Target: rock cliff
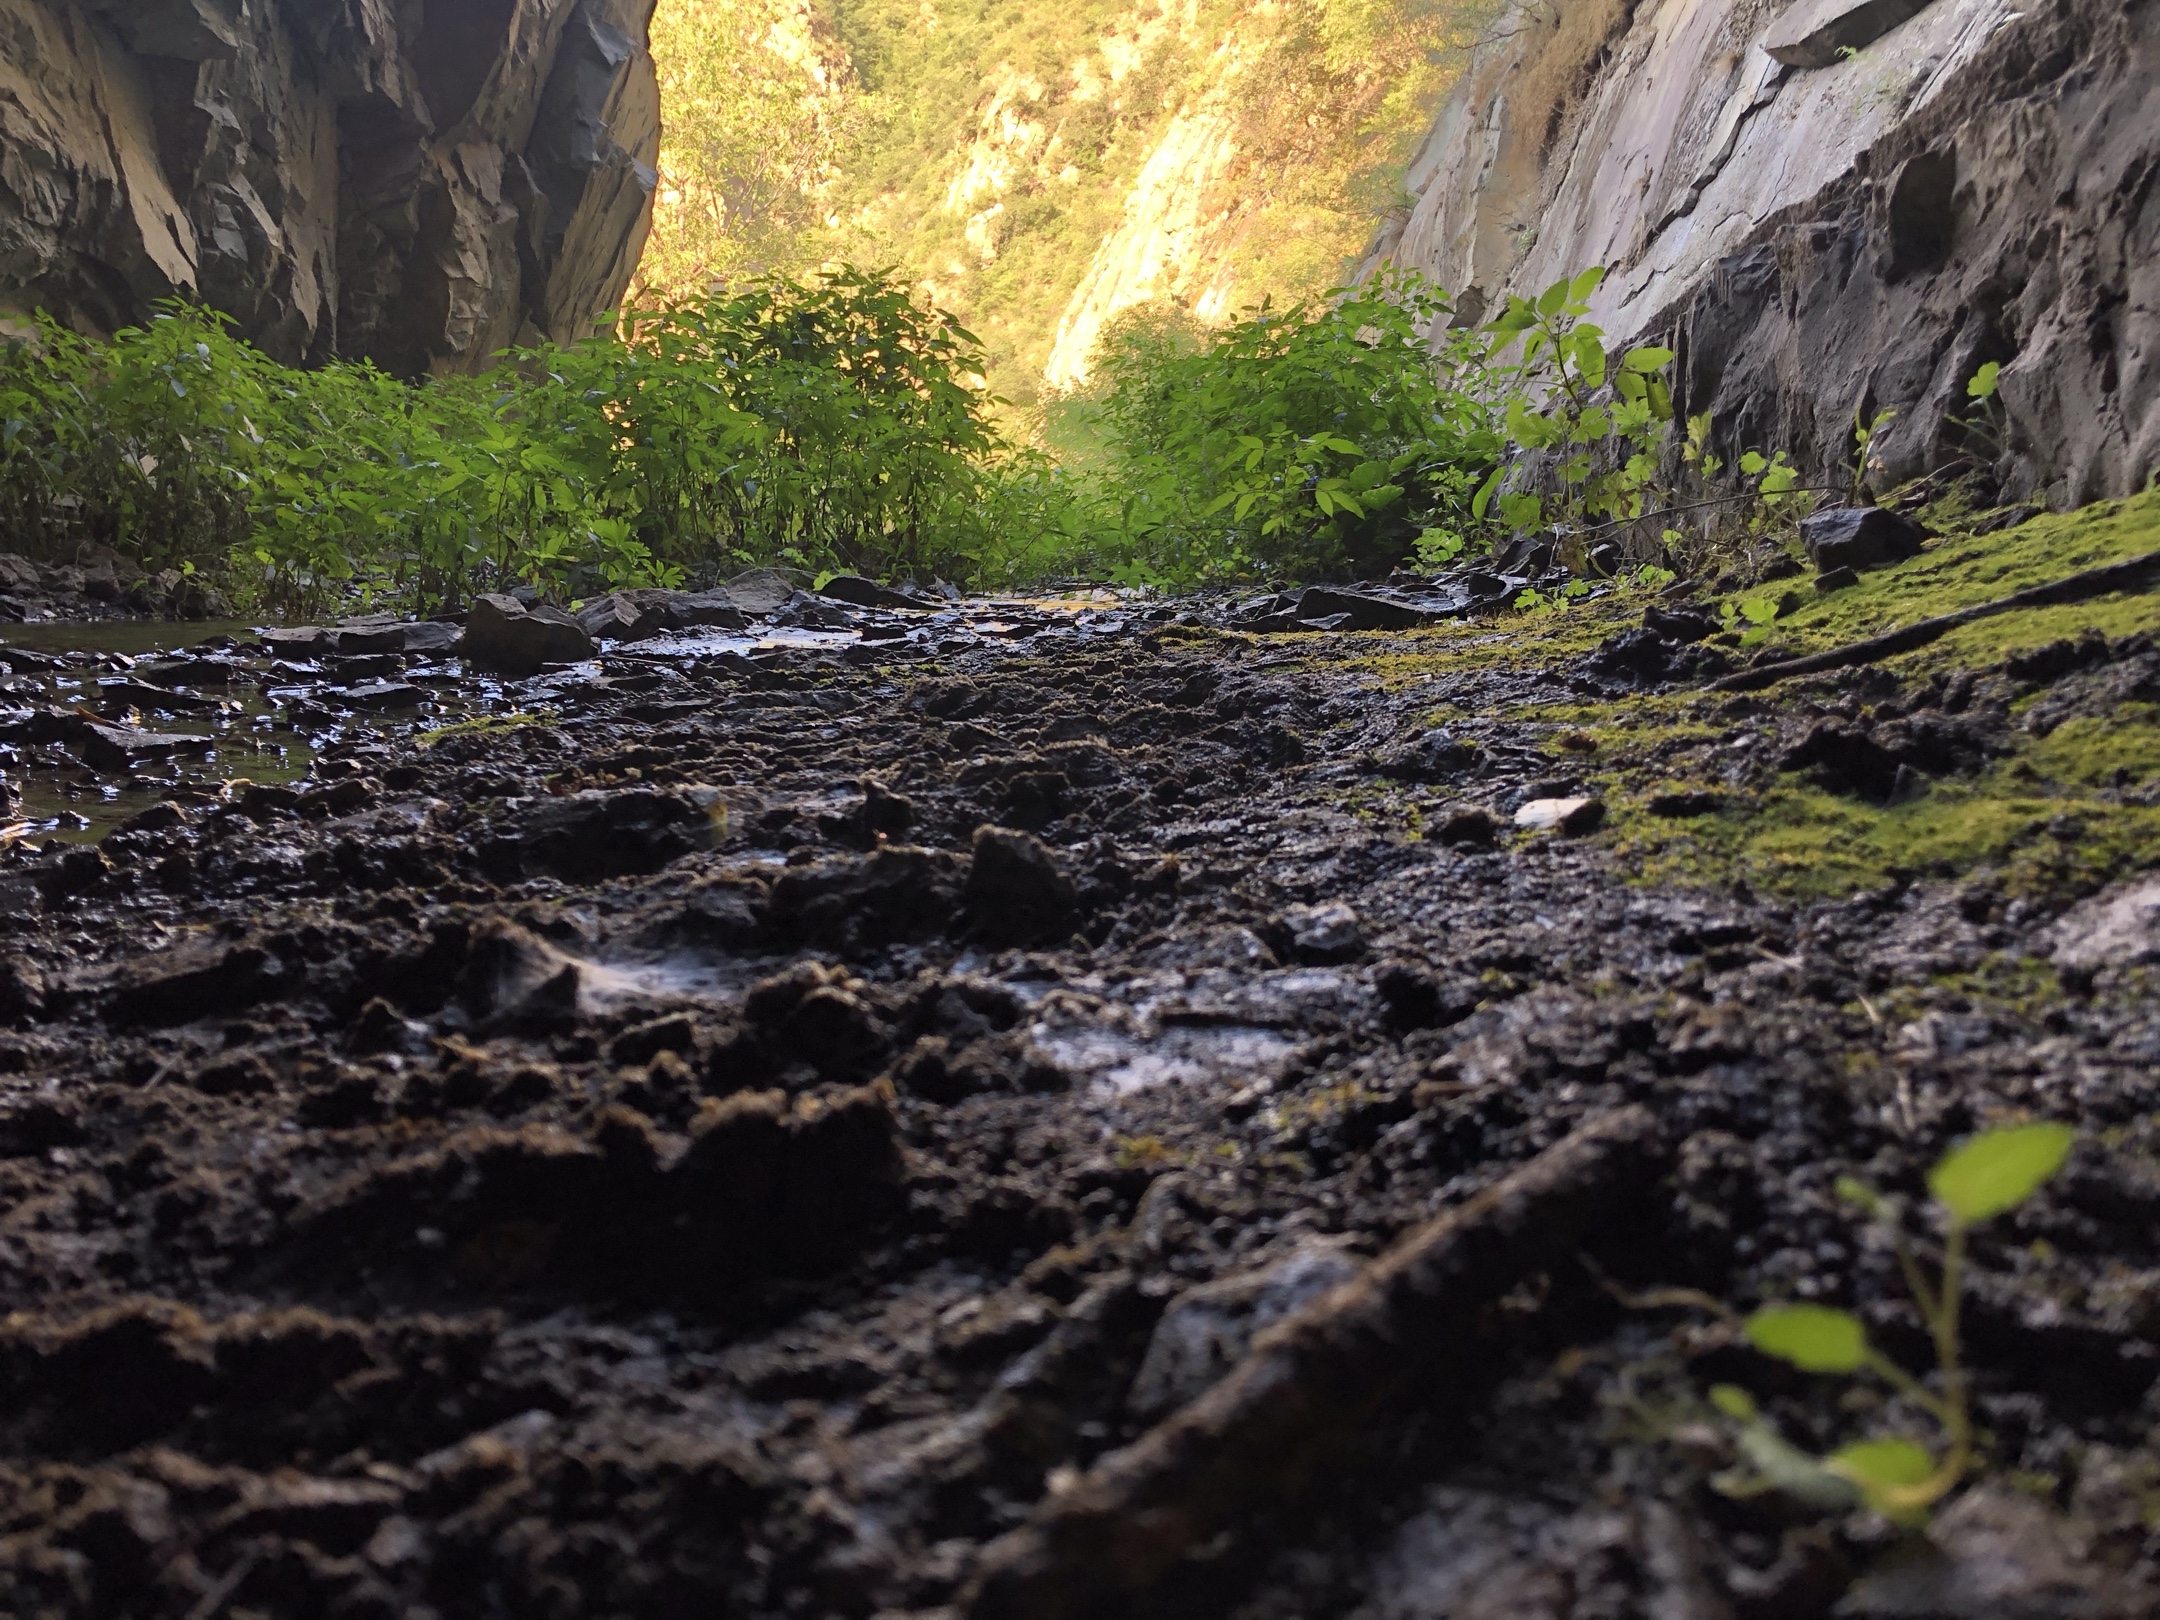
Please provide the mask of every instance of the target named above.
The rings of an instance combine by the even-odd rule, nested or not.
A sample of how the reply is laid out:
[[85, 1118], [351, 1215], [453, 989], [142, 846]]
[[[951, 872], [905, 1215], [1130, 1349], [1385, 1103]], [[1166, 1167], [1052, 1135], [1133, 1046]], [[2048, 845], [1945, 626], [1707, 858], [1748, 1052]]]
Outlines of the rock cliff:
[[[1793, 0], [1516, 0], [1482, 43], [1408, 175], [1413, 206], [1383, 232], [1374, 255], [1417, 266], [1481, 307], [1593, 263], [1612, 267], [1595, 314], [1617, 341], [1662, 337], [1679, 351], [1680, 405], [1714, 413], [1723, 444], [1787, 448], [1816, 472], [1850, 464], [1855, 416], [1897, 411], [1871, 451], [1886, 481], [1912, 477], [1968, 453], [1992, 466], [2005, 494], [2067, 504], [2135, 491], [2160, 468], [2160, 4], [2140, 0]], [[2002, 363], [1999, 404], [1976, 415], [1965, 384], [1989, 360]]]
[[85, 328], [105, 330], [142, 319], [156, 299], [190, 293], [233, 315], [240, 333], [289, 364], [363, 355], [400, 374], [472, 370], [510, 341], [577, 336], [621, 294], [635, 266], [650, 216], [659, 128], [658, 86], [645, 40], [655, 0], [0, 0], [0, 305], [46, 308]]

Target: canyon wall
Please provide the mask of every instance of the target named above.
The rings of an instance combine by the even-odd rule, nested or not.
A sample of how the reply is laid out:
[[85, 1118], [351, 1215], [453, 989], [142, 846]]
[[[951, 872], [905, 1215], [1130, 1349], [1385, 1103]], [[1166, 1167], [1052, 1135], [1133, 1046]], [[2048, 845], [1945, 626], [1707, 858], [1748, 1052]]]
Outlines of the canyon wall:
[[[1515, 0], [1484, 38], [1408, 174], [1412, 205], [1382, 233], [1373, 256], [1419, 267], [1478, 311], [1594, 263], [1611, 267], [1593, 316], [1617, 342], [1663, 340], [1675, 349], [1680, 408], [1713, 413], [1721, 445], [1787, 449], [1818, 475], [1850, 464], [1855, 418], [1896, 411], [1870, 451], [1881, 482], [1900, 481], [1968, 456], [1991, 467], [2006, 497], [2042, 496], [2058, 506], [2136, 491], [2160, 469], [2160, 3], [2150, 0], [1580, 0]], [[1998, 404], [1977, 412], [1965, 385], [1990, 360], [2002, 364]]]
[[144, 320], [158, 299], [188, 294], [232, 315], [238, 332], [288, 364], [364, 356], [401, 375], [475, 370], [508, 342], [582, 336], [628, 285], [649, 223], [660, 127], [657, 82], [646, 41], [655, 0], [0, 0], [0, 308], [43, 308], [90, 332]]

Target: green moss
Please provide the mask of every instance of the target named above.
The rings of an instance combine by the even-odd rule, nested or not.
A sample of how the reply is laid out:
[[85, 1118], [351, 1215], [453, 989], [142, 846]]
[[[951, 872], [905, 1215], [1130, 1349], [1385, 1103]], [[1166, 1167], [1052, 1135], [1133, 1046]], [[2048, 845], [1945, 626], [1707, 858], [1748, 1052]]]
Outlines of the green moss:
[[[1864, 574], [1857, 587], [1818, 597], [1804, 581], [1792, 589], [1804, 605], [1777, 620], [1770, 647], [1793, 656], [1826, 650], [2160, 548], [2160, 491], [2119, 502], [2105, 502], [2066, 514], [2044, 516], [1997, 535], [1949, 535], [1902, 564]], [[2094, 628], [2111, 637], [2160, 627], [2160, 595], [2118, 594], [2089, 602], [2007, 614], [1966, 627], [1892, 665], [1908, 671], [1998, 662], [2005, 655]]]
[[[1797, 775], [1781, 777], [1765, 794], [1734, 793], [1723, 810], [1683, 819], [1652, 816], [1647, 807], [1659, 794], [1721, 786], [1705, 753], [1674, 760], [1675, 749], [1714, 743], [1727, 727], [1712, 718], [1722, 700], [1695, 688], [1594, 703], [1575, 697], [1503, 707], [1493, 717], [1523, 729], [1520, 739], [1576, 763], [1610, 807], [1602, 843], [1643, 883], [1746, 884], [1793, 898], [1827, 898], [1879, 886], [1898, 876], [1952, 877], [1990, 869], [2012, 894], [2081, 892], [2153, 861], [2160, 850], [2160, 805], [2139, 802], [2160, 788], [2160, 707], [2142, 702], [2067, 722], [2041, 738], [2015, 726], [2002, 737], [2007, 751], [1974, 777], [1932, 781], [1917, 798], [1883, 807], [1819, 790]], [[2035, 520], [1998, 536], [1951, 535], [1907, 563], [1866, 575], [1859, 586], [1811, 601], [1778, 624], [1773, 650], [1795, 655], [1827, 649], [2160, 547], [2160, 492]], [[1556, 613], [1442, 626], [1389, 639], [1334, 666], [1398, 690], [1457, 671], [1544, 668], [1577, 658], [1617, 629], [1639, 621], [1645, 597], [1618, 592]], [[1908, 681], [1936, 669], [1993, 667], [2009, 654], [2095, 629], [2111, 637], [2160, 629], [2160, 593], [2142, 592], [1988, 619], [1884, 666]], [[1577, 730], [1597, 740], [1594, 753], [1566, 753], [1558, 739]]]

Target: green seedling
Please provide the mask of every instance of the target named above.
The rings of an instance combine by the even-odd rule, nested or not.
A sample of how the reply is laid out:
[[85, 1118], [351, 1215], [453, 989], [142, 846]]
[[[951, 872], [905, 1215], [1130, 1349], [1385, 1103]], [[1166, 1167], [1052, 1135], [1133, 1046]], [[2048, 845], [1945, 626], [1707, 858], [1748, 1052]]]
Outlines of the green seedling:
[[1727, 632], [1738, 631], [1742, 647], [1758, 646], [1767, 639], [1780, 610], [1778, 599], [1767, 596], [1757, 596], [1736, 602], [1728, 601], [1720, 605], [1720, 616], [1723, 627]]
[[1959, 1311], [1967, 1238], [1972, 1228], [2024, 1203], [2060, 1169], [2075, 1139], [2068, 1126], [2041, 1123], [1986, 1132], [1963, 1143], [1938, 1162], [1927, 1180], [1943, 1238], [1941, 1264], [1932, 1279], [1902, 1233], [1900, 1204], [1849, 1176], [1836, 1183], [1840, 1196], [1889, 1228], [1903, 1275], [1932, 1340], [1936, 1364], [1932, 1388], [1874, 1347], [1861, 1320], [1851, 1312], [1812, 1303], [1767, 1304], [1743, 1319], [1710, 1296], [1691, 1290], [1663, 1290], [1628, 1301], [1641, 1306], [1689, 1305], [1704, 1308], [1737, 1325], [1755, 1348], [1808, 1373], [1830, 1376], [1874, 1375], [1928, 1414], [1939, 1430], [1933, 1448], [1905, 1436], [1873, 1435], [1818, 1457], [1782, 1439], [1745, 1389], [1719, 1384], [1709, 1394], [1714, 1406], [1737, 1425], [1742, 1465], [1712, 1481], [1725, 1494], [1744, 1497], [1775, 1490], [1828, 1511], [1863, 1503], [1899, 1523], [1918, 1523], [1972, 1469], [1975, 1459], [1968, 1372], [1960, 1356]]
[[1748, 1316], [1743, 1328], [1754, 1347], [1808, 1372], [1835, 1375], [1874, 1374], [1927, 1412], [1940, 1428], [1939, 1453], [1904, 1437], [1877, 1437], [1850, 1444], [1820, 1461], [1824, 1472], [1848, 1482], [1868, 1505], [1894, 1519], [1909, 1521], [1923, 1516], [1964, 1477], [1974, 1461], [1968, 1373], [1960, 1358], [1959, 1311], [1967, 1236], [1973, 1227], [2023, 1204], [2061, 1168], [2075, 1139], [2069, 1126], [2042, 1123], [1987, 1132], [1962, 1144], [1939, 1161], [1928, 1180], [1943, 1239], [1941, 1267], [1931, 1280], [1897, 1225], [1897, 1204], [1851, 1177], [1839, 1179], [1839, 1195], [1890, 1227], [1900, 1267], [1934, 1345], [1937, 1375], [1932, 1390], [1873, 1346], [1860, 1319], [1848, 1312], [1811, 1304], [1769, 1305]]
[[1861, 408], [1856, 406], [1853, 425], [1855, 449], [1852, 466], [1851, 498], [1857, 505], [1867, 500], [1869, 473], [1876, 468], [1870, 458], [1872, 446], [1885, 430], [1889, 422], [1899, 414], [1895, 409], [1887, 408], [1877, 411], [1870, 420]]

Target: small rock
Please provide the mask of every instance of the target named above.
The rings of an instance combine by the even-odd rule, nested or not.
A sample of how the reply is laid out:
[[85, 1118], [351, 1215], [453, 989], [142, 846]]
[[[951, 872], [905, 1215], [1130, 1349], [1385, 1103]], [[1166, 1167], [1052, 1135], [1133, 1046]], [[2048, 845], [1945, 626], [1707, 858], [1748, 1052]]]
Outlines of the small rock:
[[129, 833], [162, 831], [185, 824], [186, 816], [184, 810], [172, 801], [166, 800], [152, 805], [120, 822], [115, 830]]
[[363, 620], [342, 623], [329, 638], [332, 651], [347, 657], [401, 653], [406, 647], [406, 626], [398, 621]]
[[2160, 876], [2147, 876], [2083, 901], [2063, 916], [2051, 930], [2053, 962], [2059, 967], [2091, 973], [2104, 967], [2148, 964], [2160, 960]]
[[1293, 956], [1308, 963], [1338, 963], [1352, 961], [1365, 954], [1366, 942], [1356, 911], [1345, 903], [1333, 902], [1319, 905], [1292, 906], [1284, 915], [1284, 925], [1290, 937]]
[[1361, 1263], [1338, 1239], [1312, 1238], [1264, 1268], [1191, 1288], [1172, 1302], [1158, 1322], [1127, 1399], [1128, 1408], [1142, 1420], [1159, 1417], [1203, 1394], [1236, 1364], [1259, 1333], [1335, 1287], [1356, 1277]]
[[1859, 575], [1851, 565], [1841, 565], [1822, 572], [1814, 583], [1818, 595], [1825, 595], [1855, 586], [1859, 583]]
[[259, 638], [264, 651], [274, 658], [311, 659], [331, 649], [332, 632], [316, 625], [267, 629], [261, 632]]
[[748, 626], [744, 613], [727, 592], [692, 593], [657, 589], [613, 591], [579, 608], [576, 620], [599, 641], [631, 641], [692, 628], [708, 627], [738, 630]]
[[1799, 527], [1802, 541], [1819, 574], [1829, 574], [1844, 566], [1862, 572], [1919, 554], [1929, 531], [1899, 514], [1879, 507], [1839, 508], [1804, 519]]
[[759, 616], [770, 616], [786, 606], [796, 593], [785, 577], [770, 569], [753, 569], [738, 575], [726, 582], [726, 594], [744, 613]]
[[462, 633], [461, 625], [441, 620], [426, 620], [405, 625], [402, 651], [408, 654], [429, 655], [447, 653], [455, 646]]
[[425, 698], [425, 693], [410, 684], [392, 681], [376, 681], [352, 687], [335, 696], [335, 701], [350, 707], [378, 712], [417, 708]]
[[1530, 830], [1555, 830], [1571, 836], [1586, 834], [1597, 829], [1605, 815], [1605, 804], [1594, 798], [1534, 798], [1519, 808], [1513, 818], [1515, 827]]
[[2018, 505], [1994, 510], [1976, 519], [1970, 526], [1970, 532], [1975, 535], [1986, 535], [2019, 526], [2043, 514], [2045, 508], [2034, 505]]
[[1799, 742], [1787, 749], [1778, 762], [1780, 771], [1811, 769], [1817, 782], [1828, 791], [1851, 794], [1877, 802], [1886, 802], [1898, 793], [1901, 766], [1898, 758], [1866, 731], [1834, 717], [1816, 722]]
[[1685, 645], [1702, 641], [1717, 631], [1719, 622], [1712, 616], [1698, 610], [1683, 608], [1666, 609], [1653, 605], [1645, 609], [1642, 627], [1669, 641]]
[[839, 574], [818, 587], [818, 594], [853, 606], [902, 610], [927, 610], [937, 605], [857, 575]]
[[1348, 631], [1409, 629], [1439, 621], [1442, 614], [1378, 596], [1315, 585], [1300, 592], [1295, 611], [1297, 620], [1309, 627]]
[[529, 609], [511, 596], [489, 594], [475, 599], [459, 646], [465, 657], [476, 665], [515, 677], [530, 676], [549, 663], [575, 663], [594, 656], [594, 639], [577, 620], [558, 610], [544, 607]]
[[211, 746], [213, 739], [206, 736], [154, 733], [130, 727], [86, 723], [78, 738], [78, 748], [84, 761], [96, 769], [115, 772], [125, 770], [132, 760], [168, 756], [184, 750]]

